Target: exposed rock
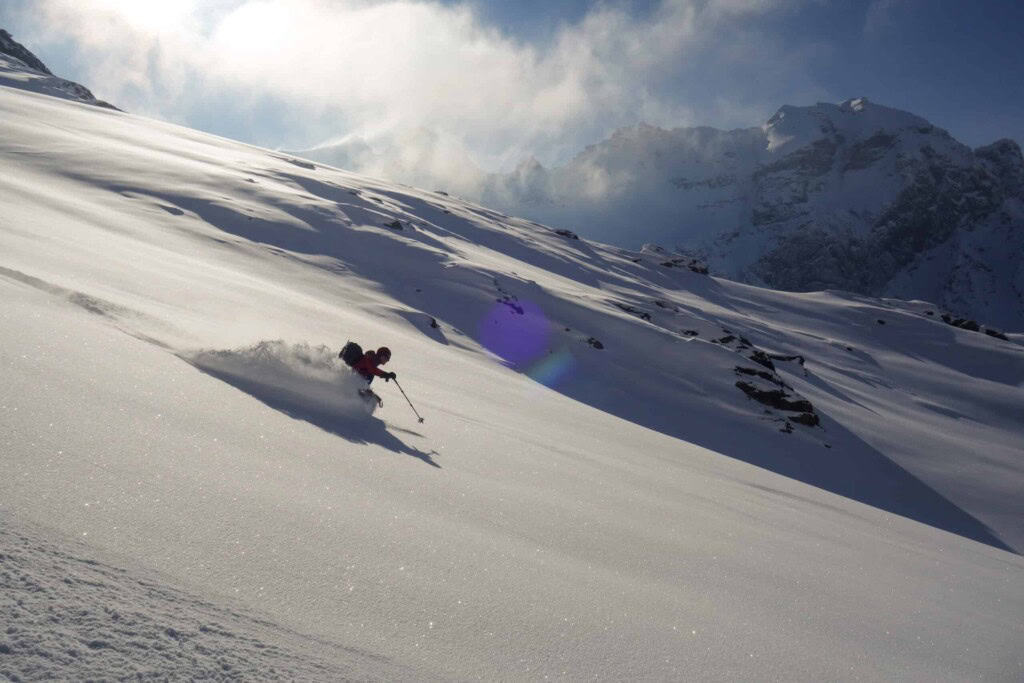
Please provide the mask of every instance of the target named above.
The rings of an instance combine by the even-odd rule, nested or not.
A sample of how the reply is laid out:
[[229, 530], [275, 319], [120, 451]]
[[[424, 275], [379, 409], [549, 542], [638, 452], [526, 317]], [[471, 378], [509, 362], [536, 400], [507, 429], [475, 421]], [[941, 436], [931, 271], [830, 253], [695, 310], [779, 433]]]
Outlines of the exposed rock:
[[496, 299], [497, 302], [503, 304], [515, 313], [519, 315], [525, 315], [525, 309], [517, 303], [515, 298], [504, 295]]
[[617, 302], [613, 302], [615, 306], [624, 311], [640, 318], [641, 319], [649, 322], [653, 319], [649, 313], [636, 309], [629, 305]]
[[685, 257], [680, 257], [664, 261], [660, 265], [670, 268], [687, 268], [693, 272], [704, 275], [708, 275], [709, 271], [707, 265], [693, 258]]
[[518, 304], [518, 297], [514, 294], [504, 289], [501, 285], [497, 278], [492, 278], [492, 282], [499, 295], [496, 301], [504, 305], [518, 315], [525, 315], [525, 310], [522, 306]]
[[776, 369], [771, 359], [768, 354], [760, 350], [756, 350], [748, 357], [753, 361], [773, 371]]
[[27, 77], [16, 86], [35, 92], [105, 108], [117, 110], [113, 105], [97, 99], [89, 89], [82, 85], [56, 76], [30, 51], [12, 38], [7, 31], [0, 29], [0, 53], [10, 60], [15, 68], [24, 67]]
[[802, 368], [805, 364], [805, 358], [801, 355], [767, 354], [770, 359], [777, 361], [787, 362], [796, 361]]
[[[791, 417], [791, 420], [800, 424], [808, 426], [818, 426], [820, 422], [819, 416], [814, 413], [807, 412]], [[830, 447], [827, 444], [826, 447]]]
[[14, 40], [10, 33], [0, 28], [0, 53], [9, 55], [19, 60], [29, 67], [46, 75], [53, 75], [41, 60], [40, 60], [30, 51], [21, 44]]
[[1024, 192], [1024, 155], [1018, 143], [1010, 139], [1001, 139], [990, 145], [977, 148], [975, 152], [976, 157], [986, 164], [993, 175], [1001, 184], [1001, 188], [1005, 195], [1012, 197], [1021, 197]]
[[952, 326], [976, 332], [980, 331], [980, 325], [974, 320], [962, 318], [954, 318], [948, 314], [944, 314], [940, 317], [943, 321]]
[[879, 131], [866, 140], [853, 144], [848, 154], [847, 160], [843, 168], [844, 171], [860, 170], [869, 168], [875, 163], [881, 160], [888, 152], [894, 148], [898, 139], [895, 134]]
[[[831, 146], [819, 141], [762, 170], [762, 191], [772, 202], [755, 208], [751, 220], [753, 226], [770, 225], [775, 236], [772, 245], [740, 276], [781, 289], [801, 291], [840, 289], [874, 296], [891, 295], [906, 298], [933, 293], [924, 287], [944, 286], [943, 300], [951, 307], [978, 298], [978, 288], [967, 275], [958, 275], [957, 270], [974, 271], [1004, 292], [995, 296], [1017, 298], [1023, 311], [1024, 300], [1007, 285], [1020, 270], [1022, 257], [987, 262], [976, 257], [985, 250], [965, 251], [979, 239], [957, 236], [979, 231], [1006, 231], [1014, 235], [1014, 221], [1019, 221], [1020, 211], [1006, 211], [1008, 201], [1024, 198], [1024, 167], [1019, 146], [1007, 139], [972, 152], [939, 129], [918, 126], [903, 130], [878, 131], [871, 138], [855, 142], [845, 153], [836, 151], [831, 157], [836, 165], [844, 154], [847, 160], [839, 175], [852, 172], [877, 174], [880, 187], [886, 182], [900, 190], [891, 200], [881, 204], [871, 213], [837, 216], [842, 207], [820, 207], [829, 190], [828, 182], [812, 183], [827, 163]], [[936, 282], [915, 276], [917, 268], [930, 262], [930, 252], [945, 248], [949, 265]], [[764, 185], [778, 169], [789, 169], [777, 183]], [[827, 220], [820, 220], [818, 211], [832, 216]], [[999, 308], [999, 299], [983, 302]], [[934, 265], [921, 271], [934, 273]], [[994, 262], [1004, 271], [993, 271]]]
[[768, 371], [740, 366], [736, 366], [734, 369], [736, 373], [746, 375], [757, 376], [781, 387], [787, 386], [778, 376]]
[[814, 408], [808, 400], [801, 398], [792, 399], [790, 395], [781, 389], [767, 390], [761, 389], [750, 383], [740, 380], [734, 385], [749, 397], [771, 407], [784, 411], [804, 413], [814, 413]]
[[589, 337], [586, 342], [595, 349], [600, 350], [604, 348], [604, 345], [600, 341], [593, 337]]

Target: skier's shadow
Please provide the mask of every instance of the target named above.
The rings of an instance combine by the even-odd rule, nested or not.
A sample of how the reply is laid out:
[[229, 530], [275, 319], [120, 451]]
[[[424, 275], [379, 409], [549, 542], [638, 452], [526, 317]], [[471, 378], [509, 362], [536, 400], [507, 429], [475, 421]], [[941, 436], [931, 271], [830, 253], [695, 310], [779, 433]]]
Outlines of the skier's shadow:
[[329, 433], [356, 444], [374, 444], [394, 452], [414, 457], [435, 468], [442, 468], [433, 459], [437, 451], [425, 452], [410, 446], [388, 431], [384, 422], [375, 417], [350, 417], [320, 409], [308, 403], [308, 399], [283, 389], [192, 363], [197, 369], [250, 395], [266, 405], [295, 419], [310, 423]]

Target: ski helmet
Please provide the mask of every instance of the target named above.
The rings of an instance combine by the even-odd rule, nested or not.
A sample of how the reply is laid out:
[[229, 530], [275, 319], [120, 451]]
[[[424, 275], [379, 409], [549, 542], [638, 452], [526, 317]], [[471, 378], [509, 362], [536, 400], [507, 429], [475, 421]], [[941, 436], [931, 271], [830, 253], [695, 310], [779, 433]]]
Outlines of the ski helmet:
[[386, 363], [391, 357], [391, 352], [389, 348], [383, 346], [378, 349], [376, 353], [377, 357], [381, 363]]

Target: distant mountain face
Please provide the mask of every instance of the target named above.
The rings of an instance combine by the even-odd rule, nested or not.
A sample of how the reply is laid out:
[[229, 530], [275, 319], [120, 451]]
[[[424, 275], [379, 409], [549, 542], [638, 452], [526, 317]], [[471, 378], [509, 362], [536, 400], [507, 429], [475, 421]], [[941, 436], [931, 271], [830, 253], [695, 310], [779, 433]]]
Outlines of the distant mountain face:
[[872, 103], [862, 98], [836, 105], [784, 106], [761, 127], [728, 131], [702, 127], [667, 130], [644, 125], [616, 132], [611, 138], [582, 152], [567, 165], [549, 170], [532, 160], [511, 173], [490, 176], [482, 193], [483, 202], [551, 224], [566, 226], [588, 237], [626, 245], [657, 242], [697, 253], [720, 275], [784, 290], [841, 289], [870, 295], [928, 299], [952, 311], [1015, 329], [1024, 329], [1024, 162], [1019, 144], [1007, 139], [973, 150], [918, 116]]
[[53, 75], [41, 60], [11, 36], [6, 30], [0, 29], [0, 74], [4, 84], [22, 89], [111, 109], [118, 109], [112, 105], [95, 97], [89, 89], [82, 85]]

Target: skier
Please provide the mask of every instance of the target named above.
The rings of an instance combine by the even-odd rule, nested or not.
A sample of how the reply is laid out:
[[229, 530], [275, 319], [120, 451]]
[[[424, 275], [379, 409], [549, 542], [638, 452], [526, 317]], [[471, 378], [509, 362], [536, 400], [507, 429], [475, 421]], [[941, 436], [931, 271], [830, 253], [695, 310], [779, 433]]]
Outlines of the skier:
[[374, 398], [382, 407], [382, 400], [368, 387], [375, 377], [383, 377], [386, 382], [397, 377], [396, 373], [382, 370], [379, 366], [387, 363], [391, 357], [390, 349], [382, 346], [375, 351], [369, 350], [363, 354], [361, 358], [352, 365], [352, 369], [361, 375], [367, 381], [367, 387], [359, 392], [362, 396]]

